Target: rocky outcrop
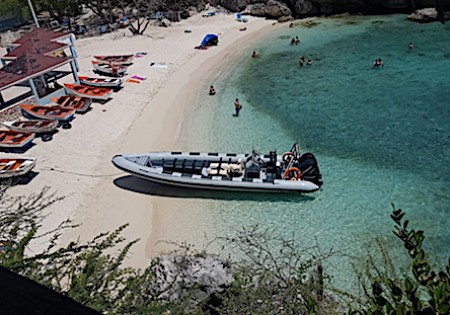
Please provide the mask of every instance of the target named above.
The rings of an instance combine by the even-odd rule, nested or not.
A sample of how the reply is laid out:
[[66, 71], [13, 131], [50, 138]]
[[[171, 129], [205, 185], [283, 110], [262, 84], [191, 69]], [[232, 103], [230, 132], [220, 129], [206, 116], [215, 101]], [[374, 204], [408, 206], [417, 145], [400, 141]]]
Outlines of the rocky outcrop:
[[274, 19], [278, 19], [282, 17], [291, 17], [291, 11], [286, 4], [280, 2], [275, 0], [269, 0], [265, 3], [260, 3], [252, 4], [248, 5], [246, 9], [243, 13], [248, 14], [255, 16], [265, 17]]
[[[411, 13], [413, 10], [436, 6], [436, 0], [184, 0], [181, 4], [176, 6], [176, 8], [169, 6], [161, 8], [163, 11], [169, 13], [165, 15], [170, 21], [178, 21], [181, 19], [185, 19], [194, 14], [203, 10], [207, 10], [212, 7], [219, 8], [223, 8], [231, 12], [239, 12], [245, 14], [273, 19], [280, 21], [289, 21], [295, 18], [299, 18], [315, 16], [325, 16], [346, 13], [380, 14], [395, 13]], [[440, 0], [439, 5], [443, 8], [450, 8], [450, 0]], [[418, 17], [417, 19], [423, 21], [428, 20], [427, 17]], [[445, 18], [443, 12], [440, 16], [441, 20]]]
[[[310, 16], [339, 14], [347, 12], [350, 13], [375, 13], [379, 14], [388, 13], [398, 13], [402, 12], [407, 13], [417, 8], [423, 8], [430, 5], [430, 0], [277, 0], [215, 0], [211, 4], [219, 5], [233, 12], [241, 12], [256, 16], [261, 16], [269, 18], [287, 20], [291, 17], [298, 18]], [[440, 6], [450, 6], [450, 0], [441, 0]]]
[[422, 23], [433, 22], [439, 20], [439, 16], [437, 10], [434, 8], [424, 8], [426, 9], [417, 10], [415, 11], [406, 18], [409, 20], [414, 21]]
[[233, 275], [230, 264], [226, 260], [216, 256], [199, 254], [195, 255], [175, 255], [167, 255], [159, 257], [159, 262], [154, 268], [155, 275], [157, 280], [152, 282], [149, 292], [151, 296], [170, 301], [178, 300], [189, 297], [194, 304], [198, 303], [203, 301], [215, 293], [221, 292], [230, 285], [233, 279]]

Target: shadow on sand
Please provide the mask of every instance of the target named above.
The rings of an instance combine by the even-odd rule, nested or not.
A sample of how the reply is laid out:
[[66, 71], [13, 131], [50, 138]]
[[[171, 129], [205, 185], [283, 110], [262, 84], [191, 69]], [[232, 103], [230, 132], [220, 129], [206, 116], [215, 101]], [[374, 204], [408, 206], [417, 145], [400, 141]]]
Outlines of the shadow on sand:
[[30, 171], [27, 175], [21, 176], [14, 178], [0, 179], [0, 184], [2, 185], [13, 186], [26, 185], [30, 183], [39, 173], [34, 171]]
[[149, 195], [168, 197], [183, 198], [211, 199], [222, 200], [243, 200], [266, 201], [302, 202], [311, 201], [315, 199], [313, 196], [300, 194], [295, 192], [291, 193], [266, 193], [232, 192], [186, 188], [171, 186], [152, 182], [129, 175], [115, 179], [114, 184], [118, 187], [126, 190]]

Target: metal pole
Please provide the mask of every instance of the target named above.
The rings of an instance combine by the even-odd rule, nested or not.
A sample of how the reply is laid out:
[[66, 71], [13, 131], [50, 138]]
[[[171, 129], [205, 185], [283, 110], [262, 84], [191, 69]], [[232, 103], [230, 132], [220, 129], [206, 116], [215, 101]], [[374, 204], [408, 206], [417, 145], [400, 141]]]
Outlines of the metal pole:
[[32, 15], [35, 22], [37, 28], [40, 28], [35, 12], [32, 4], [31, 0], [28, 0], [28, 2], [30, 9]]

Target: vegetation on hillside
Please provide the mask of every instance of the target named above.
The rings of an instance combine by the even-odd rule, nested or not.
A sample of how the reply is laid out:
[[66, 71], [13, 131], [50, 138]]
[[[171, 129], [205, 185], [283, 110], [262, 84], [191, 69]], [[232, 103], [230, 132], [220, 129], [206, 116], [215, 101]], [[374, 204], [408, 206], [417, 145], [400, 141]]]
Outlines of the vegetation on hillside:
[[[108, 314], [200, 314], [361, 314], [369, 315], [412, 314], [450, 314], [450, 263], [442, 270], [434, 269], [423, 247], [424, 231], [409, 229], [402, 210], [394, 210], [391, 216], [395, 224], [394, 234], [401, 240], [412, 262], [410, 273], [403, 275], [391, 272], [398, 264], [390, 259], [385, 250], [381, 256], [384, 264], [375, 264], [376, 257], [369, 258], [364, 270], [357, 273], [365, 296], [355, 297], [348, 293], [331, 291], [322, 265], [333, 252], [322, 253], [316, 246], [306, 248], [292, 240], [281, 238], [272, 230], [263, 230], [257, 227], [245, 228], [234, 235], [222, 237], [215, 241], [222, 242], [224, 252], [234, 252], [239, 259], [223, 258], [219, 260], [205, 251], [198, 251], [183, 243], [169, 256], [154, 259], [145, 270], [123, 267], [122, 263], [137, 240], [126, 242], [122, 235], [125, 225], [112, 232], [101, 234], [88, 243], [72, 242], [66, 246], [55, 246], [63, 229], [74, 227], [70, 221], [65, 221], [53, 230], [40, 235], [44, 209], [60, 200], [46, 190], [26, 197], [11, 197], [4, 186], [0, 188], [0, 240], [4, 243], [0, 247], [0, 265], [68, 295], [81, 303]], [[232, 272], [231, 282], [216, 288], [198, 280], [207, 277], [195, 275], [205, 266], [197, 265], [208, 257], [220, 262], [221, 268]], [[30, 242], [47, 239], [48, 246], [39, 254], [27, 250]], [[211, 282], [217, 278], [212, 271]]]

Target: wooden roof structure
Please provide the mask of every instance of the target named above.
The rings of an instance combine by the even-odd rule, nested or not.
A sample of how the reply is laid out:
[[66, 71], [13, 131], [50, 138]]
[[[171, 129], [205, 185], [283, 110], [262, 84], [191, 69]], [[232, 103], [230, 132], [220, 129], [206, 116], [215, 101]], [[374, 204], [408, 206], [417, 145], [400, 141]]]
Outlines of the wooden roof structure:
[[12, 62], [8, 64], [0, 70], [0, 91], [43, 74], [70, 62], [73, 58], [64, 57], [66, 58], [51, 57], [34, 53], [25, 52], [20, 55]]
[[65, 40], [71, 35], [60, 32], [56, 32], [45, 29], [40, 28], [36, 28], [8, 46], [12, 48], [2, 59], [14, 59], [21, 55], [24, 52], [36, 53], [38, 54], [47, 55], [59, 50], [63, 49], [68, 47], [68, 45], [57, 41]]
[[72, 61], [72, 57], [51, 57], [54, 53], [70, 46], [69, 44], [57, 42], [69, 38], [70, 34], [59, 33], [40, 28], [38, 28], [26, 34], [18, 40], [11, 44], [12, 49], [2, 59], [12, 61], [8, 64], [0, 69], [0, 91], [41, 75], [68, 63]]

